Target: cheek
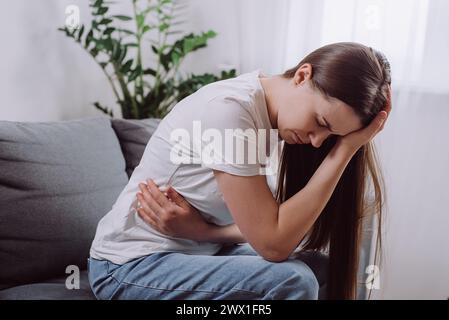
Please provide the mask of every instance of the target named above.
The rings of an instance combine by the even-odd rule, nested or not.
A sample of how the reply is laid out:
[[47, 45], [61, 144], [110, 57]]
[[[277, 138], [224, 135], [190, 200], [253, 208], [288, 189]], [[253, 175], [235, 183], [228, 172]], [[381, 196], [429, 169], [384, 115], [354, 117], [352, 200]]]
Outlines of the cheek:
[[278, 123], [279, 130], [295, 130], [304, 131], [309, 130], [312, 128], [311, 124], [310, 117], [302, 113], [297, 110], [292, 110], [288, 113], [279, 114]]

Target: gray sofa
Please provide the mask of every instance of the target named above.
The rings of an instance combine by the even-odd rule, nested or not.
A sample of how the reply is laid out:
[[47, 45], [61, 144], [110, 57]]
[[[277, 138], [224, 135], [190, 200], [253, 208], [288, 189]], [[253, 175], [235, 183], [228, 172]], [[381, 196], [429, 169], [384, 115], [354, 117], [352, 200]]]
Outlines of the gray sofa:
[[[24, 122], [0, 121], [0, 300], [11, 299], [95, 299], [88, 284], [86, 266], [90, 246], [98, 222], [110, 209], [139, 162], [149, 139], [159, 123], [160, 119], [127, 120], [102, 117], [90, 117], [76, 120], [45, 122]], [[326, 258], [322, 256], [311, 256], [308, 262], [316, 274], [321, 286], [320, 297], [325, 297]], [[72, 270], [67, 270], [70, 265], [80, 269], [80, 288], [68, 289], [65, 283], [75, 275]]]

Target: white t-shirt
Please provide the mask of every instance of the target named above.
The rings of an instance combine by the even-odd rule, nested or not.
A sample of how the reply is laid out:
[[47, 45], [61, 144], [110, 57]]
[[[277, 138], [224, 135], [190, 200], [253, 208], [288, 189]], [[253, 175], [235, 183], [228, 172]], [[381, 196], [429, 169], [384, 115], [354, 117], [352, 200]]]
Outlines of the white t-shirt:
[[[176, 104], [160, 123], [149, 141], [139, 164], [135, 169], [128, 183], [109, 212], [101, 219], [97, 227], [96, 234], [90, 250], [90, 256], [96, 259], [107, 260], [117, 264], [123, 264], [129, 261], [155, 252], [166, 251], [212, 255], [221, 249], [221, 244], [195, 241], [167, 236], [158, 232], [140, 218], [136, 210], [138, 202], [136, 195], [139, 190], [138, 184], [150, 178], [159, 186], [169, 184], [191, 204], [198, 209], [205, 219], [212, 223], [223, 226], [234, 222], [216, 182], [212, 168], [236, 175], [249, 176], [260, 175], [261, 163], [258, 159], [252, 164], [246, 157], [244, 163], [230, 162], [228, 158], [218, 152], [214, 152], [211, 157], [214, 161], [201, 159], [195, 163], [177, 163], [172, 161], [174, 145], [185, 155], [198, 159], [201, 152], [194, 148], [200, 139], [195, 134], [194, 123], [200, 123], [202, 132], [213, 127], [224, 134], [225, 129], [240, 129], [245, 130], [272, 129], [269, 117], [263, 88], [258, 77], [265, 74], [259, 69], [231, 79], [218, 81], [205, 86]], [[277, 174], [266, 173], [267, 182], [274, 196]], [[186, 140], [172, 139], [174, 130], [190, 134], [188, 143], [181, 143]], [[276, 134], [277, 153], [270, 150], [272, 156], [279, 158], [281, 142]], [[255, 143], [249, 137], [246, 143]]]

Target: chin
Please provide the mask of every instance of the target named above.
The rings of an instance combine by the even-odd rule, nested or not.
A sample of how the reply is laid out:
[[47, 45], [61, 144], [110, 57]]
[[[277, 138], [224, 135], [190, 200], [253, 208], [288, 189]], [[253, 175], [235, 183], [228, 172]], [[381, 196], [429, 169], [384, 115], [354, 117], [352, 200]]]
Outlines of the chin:
[[289, 141], [288, 136], [287, 138], [284, 131], [279, 131], [279, 135], [282, 140], [286, 142]]
[[286, 135], [284, 131], [283, 132], [279, 132], [281, 133], [279, 134], [281, 138], [285, 143], [293, 145], [297, 143], [293, 140], [292, 140], [289, 132], [288, 131]]

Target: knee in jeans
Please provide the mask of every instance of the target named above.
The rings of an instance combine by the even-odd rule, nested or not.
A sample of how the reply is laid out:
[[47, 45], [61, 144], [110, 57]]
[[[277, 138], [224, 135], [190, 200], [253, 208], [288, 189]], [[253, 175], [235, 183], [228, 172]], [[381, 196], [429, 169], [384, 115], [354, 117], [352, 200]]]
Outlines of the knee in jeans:
[[302, 277], [300, 281], [303, 285], [304, 290], [305, 294], [305, 299], [317, 299], [319, 294], [319, 284], [317, 279], [315, 275], [311, 271], [306, 274], [308, 275], [302, 275]]
[[286, 291], [280, 297], [283, 299], [289, 299], [290, 297], [293, 299], [299, 298], [300, 299], [318, 299], [319, 285], [318, 280], [313, 272], [304, 262], [298, 261], [290, 261], [288, 262], [281, 262], [277, 268], [279, 285], [277, 289]]

